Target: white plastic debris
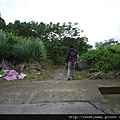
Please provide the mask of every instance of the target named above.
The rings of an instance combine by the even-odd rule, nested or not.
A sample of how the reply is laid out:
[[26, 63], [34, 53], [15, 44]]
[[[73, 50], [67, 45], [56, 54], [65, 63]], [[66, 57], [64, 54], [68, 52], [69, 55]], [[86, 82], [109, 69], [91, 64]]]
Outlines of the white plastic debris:
[[18, 79], [23, 79], [26, 75], [27, 74], [21, 73], [20, 73], [18, 77]]

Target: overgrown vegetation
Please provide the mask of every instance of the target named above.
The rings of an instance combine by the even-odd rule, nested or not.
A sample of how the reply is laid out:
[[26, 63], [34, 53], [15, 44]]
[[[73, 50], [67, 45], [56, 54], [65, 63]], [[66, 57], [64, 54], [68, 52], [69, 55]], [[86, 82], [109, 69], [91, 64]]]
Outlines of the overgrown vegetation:
[[[28, 23], [17, 20], [13, 23], [8, 23], [10, 24], [6, 25], [4, 20], [0, 17], [0, 30], [4, 31], [0, 34], [0, 64], [2, 65], [3, 69], [14, 69], [20, 72], [25, 71], [28, 76], [27, 78], [31, 81], [52, 78], [53, 74], [51, 68], [47, 65], [48, 63], [56, 65], [64, 65], [66, 55], [70, 44], [73, 44], [75, 49], [80, 56], [80, 57], [85, 59], [87, 62], [87, 71], [83, 71], [79, 73], [77, 73], [77, 78], [75, 79], [86, 79], [90, 77], [95, 74], [89, 74], [88, 70], [92, 69], [95, 70], [102, 71], [104, 77], [99, 76], [99, 78], [110, 78], [106, 75], [110, 72], [113, 71], [120, 71], [120, 46], [119, 42], [112, 39], [106, 40], [103, 44], [102, 42], [96, 43], [96, 49], [92, 50], [92, 46], [87, 43], [89, 38], [85, 37], [80, 37], [80, 34], [84, 31], [82, 30], [81, 30], [77, 27], [78, 23], [74, 23], [72, 24], [71, 22], [60, 24], [61, 23], [53, 24], [51, 21], [50, 24], [46, 24], [42, 22], [40, 23], [32, 21]], [[120, 73], [118, 72], [118, 77]]]
[[84, 70], [82, 71], [77, 71], [76, 74], [75, 80], [88, 80], [95, 79], [93, 80], [98, 79], [109, 79], [110, 78], [109, 74], [103, 73], [105, 72], [100, 72], [100, 75], [99, 72], [91, 72], [88, 70]]
[[45, 60], [46, 56], [46, 52], [44, 48], [43, 42], [39, 40], [39, 41], [35, 39], [30, 39], [26, 40], [22, 39], [23, 40], [19, 40], [16, 44], [12, 45], [12, 49], [11, 50], [10, 55], [12, 59], [12, 60], [20, 62], [22, 61], [23, 62], [28, 62], [33, 60], [34, 61], [40, 61]]
[[22, 37], [15, 37], [10, 35], [12, 34], [6, 33], [8, 34], [3, 33], [1, 34], [0, 35], [0, 61], [5, 60], [7, 60], [13, 63], [18, 63], [34, 61], [42, 61], [46, 59], [46, 52], [42, 41], [41, 40], [37, 40], [32, 38], [33, 39], [26, 39]]
[[119, 44], [117, 45], [111, 45], [100, 48], [93, 50], [90, 51], [86, 53], [81, 56], [83, 58], [86, 60], [87, 60], [88, 64], [88, 68], [91, 69], [97, 69], [104, 72], [107, 72], [115, 70], [120, 70], [120, 46]]
[[[2, 24], [4, 24], [0, 29], [3, 29], [5, 33], [7, 32], [12, 33], [13, 36], [19, 36], [26, 39], [26, 38], [31, 39], [31, 38], [36, 39], [40, 39], [43, 43], [47, 52], [47, 58], [57, 64], [63, 64], [63, 61], [65, 61], [65, 57], [69, 48], [70, 44], [74, 44], [75, 49], [77, 50], [79, 55], [80, 55], [85, 51], [87, 51], [93, 47], [87, 43], [88, 41], [87, 37], [80, 37], [80, 34], [84, 31], [77, 27], [78, 23], [71, 23], [71, 22], [60, 24], [59, 22], [55, 24], [54, 24], [51, 22], [48, 24], [41, 22], [40, 23], [33, 21], [27, 23], [25, 22], [20, 22], [19, 20], [15, 20], [15, 22], [14, 23], [10, 23], [7, 25], [5, 25], [5, 21], [2, 20]], [[20, 40], [20, 43], [17, 43], [17, 47], [18, 45], [19, 44], [24, 44], [23, 41]], [[21, 50], [21, 48], [16, 48], [15, 45], [13, 50], [15, 51], [16, 49]], [[24, 47], [28, 47], [28, 48], [30, 47], [26, 46]], [[22, 49], [21, 53], [23, 51]], [[29, 42], [28, 45], [30, 44]], [[33, 46], [33, 43], [32, 44]], [[26, 53], [27, 55], [27, 52]]]
[[86, 53], [82, 54], [82, 56], [81, 57], [85, 59], [86, 61], [87, 59], [88, 64], [87, 69], [89, 69], [98, 70], [102, 72], [102, 74], [98, 75], [97, 78], [102, 78], [106, 79], [108, 78], [119, 79], [120, 77], [120, 45], [118, 41], [113, 41], [115, 40], [111, 39], [107, 41], [106, 40], [103, 44], [102, 42], [95, 44], [97, 45], [95, 50], [91, 50]]

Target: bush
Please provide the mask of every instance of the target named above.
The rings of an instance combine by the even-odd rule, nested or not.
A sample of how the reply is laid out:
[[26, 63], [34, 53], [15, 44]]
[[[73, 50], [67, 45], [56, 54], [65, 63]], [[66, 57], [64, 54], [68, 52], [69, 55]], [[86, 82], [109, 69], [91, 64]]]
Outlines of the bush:
[[109, 47], [93, 50], [92, 50], [82, 55], [81, 57], [88, 61], [89, 67], [90, 68], [97, 68], [97, 69], [102, 71], [107, 72], [111, 70], [120, 70], [120, 45], [115, 45], [113, 46], [107, 46]]
[[27, 39], [21, 39], [23, 40], [19, 40], [16, 44], [12, 46], [11, 55], [12, 60], [14, 60], [20, 62], [28, 62], [33, 60], [34, 61], [38, 61], [45, 60], [46, 56], [46, 54], [43, 43], [42, 41], [38, 41], [35, 39], [31, 39], [25, 40]]
[[14, 62], [28, 62], [32, 60], [37, 61], [41, 61], [46, 59], [46, 52], [42, 41], [41, 40], [33, 39], [26, 39], [22, 37], [16, 37], [9, 33], [3, 33], [1, 34], [0, 35], [0, 61], [4, 60], [3, 59]]

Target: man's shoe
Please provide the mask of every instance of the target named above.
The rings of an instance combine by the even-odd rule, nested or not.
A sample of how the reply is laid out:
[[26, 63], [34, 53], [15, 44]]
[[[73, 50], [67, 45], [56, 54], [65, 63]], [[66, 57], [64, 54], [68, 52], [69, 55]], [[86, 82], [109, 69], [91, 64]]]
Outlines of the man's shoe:
[[68, 82], [70, 79], [71, 78], [68, 78]]

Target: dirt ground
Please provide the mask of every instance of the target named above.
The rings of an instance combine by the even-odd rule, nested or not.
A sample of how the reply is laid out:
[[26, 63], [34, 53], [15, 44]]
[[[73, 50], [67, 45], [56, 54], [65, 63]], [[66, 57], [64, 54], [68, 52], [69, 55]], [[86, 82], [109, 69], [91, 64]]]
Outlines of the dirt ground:
[[52, 80], [56, 81], [60, 80], [63, 81], [61, 80], [66, 80], [67, 70], [65, 68], [61, 68], [54, 71], [54, 76]]

